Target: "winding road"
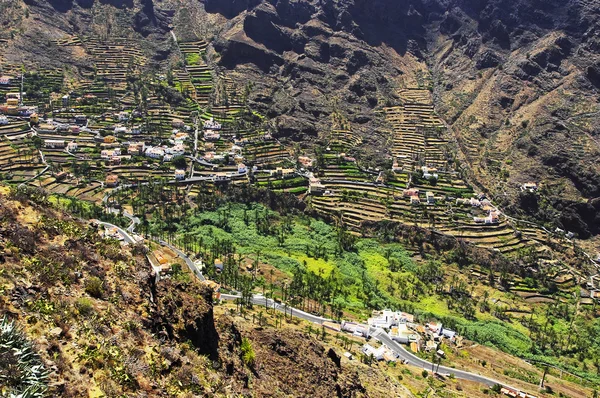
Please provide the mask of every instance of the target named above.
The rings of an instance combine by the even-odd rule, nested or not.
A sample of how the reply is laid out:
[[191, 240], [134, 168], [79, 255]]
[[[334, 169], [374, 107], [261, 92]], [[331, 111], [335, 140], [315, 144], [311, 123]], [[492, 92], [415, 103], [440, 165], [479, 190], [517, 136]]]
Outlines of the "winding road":
[[[414, 355], [401, 345], [395, 341], [382, 328], [371, 328], [371, 336], [386, 346], [397, 355], [398, 359], [403, 360], [405, 363], [431, 371], [432, 367], [436, 367], [437, 373], [447, 376], [451, 374], [458, 379], [476, 382], [482, 384], [492, 387], [497, 384], [516, 390], [520, 390], [519, 389], [493, 379], [473, 373], [461, 370], [435, 365]], [[325, 322], [335, 322], [334, 320], [317, 316], [283, 304], [278, 303], [273, 300], [258, 294], [252, 297], [251, 302], [255, 305], [260, 305], [271, 308], [281, 312], [286, 312], [296, 317], [316, 324], [321, 325]], [[220, 296], [224, 300], [232, 301], [241, 298], [241, 295], [223, 294]]]
[[[416, 356], [395, 341], [388, 335], [386, 331], [380, 328], [371, 328], [371, 336], [386, 346], [397, 355], [398, 358], [408, 364], [428, 370], [436, 366], [430, 362]], [[252, 295], [251, 303], [256, 305], [268, 307], [315, 324], [321, 325], [325, 322], [335, 322], [334, 320], [318, 316], [277, 302], [260, 294]], [[502, 385], [516, 390], [520, 390], [493, 379], [473, 373], [443, 366], [437, 367], [437, 373], [447, 376], [451, 374], [456, 378], [483, 384], [491, 387], [497, 384]], [[136, 243], [136, 239], [132, 235], [136, 225], [141, 221], [138, 218], [124, 211], [123, 215], [130, 219], [132, 222], [129, 228], [125, 230], [113, 224], [105, 222], [99, 221], [99, 224], [106, 227], [115, 227], [127, 243], [131, 244]], [[157, 243], [167, 247], [176, 253], [186, 264], [190, 270], [199, 280], [204, 281], [206, 280], [197, 266], [183, 251], [163, 240], [158, 240]], [[242, 297], [238, 294], [221, 294], [222, 300], [233, 301]], [[160, 270], [157, 271], [157, 281]]]

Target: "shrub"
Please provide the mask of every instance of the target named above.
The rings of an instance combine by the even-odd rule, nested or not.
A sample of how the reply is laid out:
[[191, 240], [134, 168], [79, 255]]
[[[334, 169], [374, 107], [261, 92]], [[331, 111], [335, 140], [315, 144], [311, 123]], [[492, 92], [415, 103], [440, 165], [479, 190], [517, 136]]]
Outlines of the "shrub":
[[24, 333], [13, 322], [4, 317], [0, 323], [0, 384], [2, 386], [2, 396], [30, 398], [44, 397], [47, 389], [46, 383], [48, 374], [39, 356], [35, 351], [32, 344], [26, 337]]
[[251, 367], [254, 365], [255, 359], [255, 353], [251, 345], [250, 341], [246, 338], [244, 337], [242, 340], [241, 348], [242, 354], [242, 359], [245, 365]]
[[88, 315], [92, 313], [93, 311], [93, 304], [91, 300], [87, 298], [83, 297], [79, 299], [78, 299], [76, 303], [76, 307], [78, 311], [81, 315]]
[[422, 376], [423, 378], [427, 378], [429, 373], [428, 372], [427, 370], [423, 370], [422, 372]]
[[103, 283], [98, 277], [91, 277], [85, 281], [85, 292], [91, 296], [97, 298], [101, 298], [104, 292]]

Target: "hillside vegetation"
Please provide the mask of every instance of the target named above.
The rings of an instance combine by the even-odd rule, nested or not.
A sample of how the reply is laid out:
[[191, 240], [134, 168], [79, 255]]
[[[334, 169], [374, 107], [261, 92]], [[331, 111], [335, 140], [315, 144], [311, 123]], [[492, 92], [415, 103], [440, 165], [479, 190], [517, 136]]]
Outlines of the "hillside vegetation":
[[[296, 349], [293, 363], [280, 351], [281, 366], [290, 370], [282, 373], [270, 364], [273, 354], [259, 350], [253, 362], [247, 361], [242, 341], [254, 348], [261, 340], [274, 338], [248, 328], [242, 332], [225, 314], [215, 320], [212, 304], [212, 293], [197, 284], [168, 280], [155, 284], [141, 246], [123, 247], [117, 241], [101, 239], [95, 229], [65, 213], [52, 209], [42, 196], [31, 198], [12, 194], [3, 186], [0, 195], [0, 240], [2, 268], [0, 272], [0, 312], [24, 332], [25, 339], [33, 342], [33, 349], [42, 359], [40, 373], [48, 374], [45, 384], [50, 396], [73, 397], [92, 396], [220, 396], [277, 391], [321, 396], [335, 394], [339, 387], [341, 396], [366, 396], [349, 371], [336, 367], [319, 343], [311, 342], [311, 350]], [[11, 371], [4, 353], [0, 362], [0, 378], [10, 371], [10, 383], [0, 389], [2, 394], [23, 390], [26, 380]], [[276, 336], [280, 344], [296, 345], [308, 337], [285, 331]], [[306, 371], [301, 381], [293, 373], [301, 367], [317, 367], [320, 372]]]

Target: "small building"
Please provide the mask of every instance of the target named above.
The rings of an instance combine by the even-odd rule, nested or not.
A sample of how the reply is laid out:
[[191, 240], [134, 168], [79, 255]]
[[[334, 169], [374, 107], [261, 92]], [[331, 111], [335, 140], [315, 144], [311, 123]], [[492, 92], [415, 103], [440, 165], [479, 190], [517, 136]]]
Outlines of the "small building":
[[76, 152], [78, 149], [78, 143], [74, 141], [70, 142], [69, 143], [67, 146], [67, 150], [70, 152]]
[[179, 181], [184, 180], [186, 176], [186, 174], [184, 170], [178, 169], [175, 172], [175, 179]]
[[423, 166], [422, 168], [422, 172], [423, 178], [428, 179], [438, 179], [437, 169], [433, 168], [430, 168], [426, 166]]
[[117, 117], [119, 121], [120, 122], [124, 122], [128, 121], [130, 116], [128, 112], [123, 111], [118, 113]]
[[220, 300], [221, 298], [221, 291], [220, 293], [221, 286], [217, 282], [210, 280], [206, 279], [201, 283], [204, 285], [208, 287], [213, 293], [213, 300]]
[[440, 334], [441, 335], [446, 338], [450, 340], [454, 340], [457, 334], [455, 331], [448, 329], [442, 328]]
[[112, 144], [116, 142], [116, 137], [111, 135], [110, 135], [103, 137], [103, 143], [108, 144]]
[[143, 154], [145, 149], [145, 143], [143, 142], [134, 142], [130, 143], [127, 150], [128, 154], [135, 156], [138, 156]]
[[370, 333], [370, 329], [369, 325], [351, 322], [349, 322], [343, 321], [341, 325], [341, 330], [347, 332], [351, 333], [355, 335], [365, 337], [369, 337]]
[[222, 125], [216, 121], [215, 121], [213, 117], [212, 117], [204, 123], [204, 129], [211, 130], [220, 130], [222, 127]]
[[526, 183], [521, 186], [521, 190], [524, 191], [535, 192], [538, 190], [538, 186], [537, 183], [533, 182], [530, 182]]
[[174, 156], [171, 154], [165, 154], [165, 156], [163, 158], [163, 162], [170, 162], [173, 160]]
[[105, 180], [105, 183], [107, 187], [115, 187], [118, 185], [119, 181], [118, 175], [114, 174], [110, 174], [112, 175], [108, 175]]
[[185, 154], [185, 149], [183, 145], [179, 144], [178, 144], [176, 145], [175, 145], [171, 148], [167, 148], [165, 151], [165, 152], [173, 155], [174, 156], [181, 156]]
[[67, 107], [69, 106], [70, 96], [67, 94], [66, 94], [62, 96], [62, 105], [63, 107]]
[[432, 340], [429, 340], [426, 342], [425, 349], [426, 352], [437, 351], [438, 343]]
[[62, 149], [66, 147], [66, 144], [64, 140], [50, 140], [50, 139], [44, 141], [44, 147], [50, 149]]
[[55, 173], [53, 175], [56, 180], [57, 181], [61, 181], [65, 179], [69, 175], [66, 172], [62, 171], [61, 172]]
[[288, 178], [292, 177], [296, 175], [296, 170], [292, 168], [285, 168], [277, 167], [275, 171], [271, 173], [282, 178]]
[[120, 156], [121, 155], [121, 151], [120, 148], [114, 148], [116, 149], [106, 150], [102, 150], [101, 153], [101, 158], [104, 159], [110, 159], [116, 156]]
[[415, 188], [410, 188], [412, 189], [407, 189], [403, 191], [403, 196], [406, 197], [418, 196], [420, 192], [420, 190]]
[[217, 141], [220, 139], [220, 135], [217, 131], [213, 130], [206, 130], [204, 133], [204, 139], [208, 141]]
[[0, 116], [0, 125], [7, 125], [9, 124], [9, 120], [7, 116], [1, 115]]
[[10, 76], [2, 75], [4, 76], [0, 76], [0, 85], [10, 85], [14, 79]]
[[129, 131], [127, 127], [123, 126], [116, 126], [113, 131], [114, 134], [116, 135], [127, 134]]
[[415, 196], [410, 196], [410, 201], [411, 205], [419, 205], [421, 202], [419, 196]]
[[421, 336], [413, 331], [408, 329], [407, 323], [401, 323], [396, 326], [392, 327], [389, 334], [392, 339], [397, 342], [403, 344], [409, 344], [414, 342], [418, 343], [421, 339]]
[[39, 125], [37, 129], [38, 132], [44, 134], [55, 134], [57, 131], [57, 126], [53, 124], [47, 123], [43, 123]]
[[435, 204], [436, 201], [433, 192], [429, 192], [431, 191], [427, 192], [426, 193], [426, 198], [427, 204], [431, 205]]
[[162, 148], [158, 147], [148, 147], [145, 152], [145, 156], [155, 159], [160, 159], [164, 158], [165, 152]]
[[378, 361], [380, 361], [384, 359], [385, 348], [386, 347], [382, 346], [378, 348], [377, 349], [368, 344], [366, 344], [362, 347], [361, 351], [362, 351], [364, 355], [371, 356]]
[[5, 97], [8, 102], [9, 99], [13, 99], [20, 100], [21, 98], [21, 94], [18, 92], [8, 92]]
[[481, 201], [479, 199], [475, 198], [470, 198], [469, 202], [472, 207], [481, 207]]
[[217, 272], [221, 272], [224, 270], [224, 266], [223, 262], [219, 259], [215, 259], [214, 261], [214, 265], [215, 269]]
[[142, 127], [139, 125], [134, 125], [131, 130], [131, 134], [137, 135], [141, 134], [142, 130]]
[[238, 165], [238, 174], [245, 174], [249, 171], [248, 170], [245, 164], [241, 163], [239, 164]]
[[79, 115], [75, 115], [75, 123], [78, 125], [83, 126], [87, 124], [87, 116], [83, 114], [77, 114]]

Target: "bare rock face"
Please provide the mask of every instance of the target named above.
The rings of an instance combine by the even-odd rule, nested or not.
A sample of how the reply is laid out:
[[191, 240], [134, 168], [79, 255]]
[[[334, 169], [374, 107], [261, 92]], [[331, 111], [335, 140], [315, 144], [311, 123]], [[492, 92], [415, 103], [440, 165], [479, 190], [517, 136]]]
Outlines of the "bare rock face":
[[158, 333], [178, 342], [189, 341], [197, 348], [199, 353], [207, 355], [214, 360], [218, 360], [219, 336], [215, 326], [212, 305], [212, 294], [210, 290], [197, 285], [177, 282], [167, 280], [161, 282], [156, 288], [154, 305], [151, 316], [151, 327]]
[[[374, 112], [379, 107], [396, 101], [397, 84], [415, 73], [414, 67], [397, 61], [407, 55], [426, 64], [437, 77], [434, 86], [439, 113], [464, 137], [481, 140], [488, 153], [466, 154], [471, 165], [483, 168], [480, 184], [492, 190], [505, 183], [497, 180], [499, 172], [486, 163], [490, 152], [507, 153], [513, 164], [505, 190], [516, 192], [519, 184], [527, 180], [559, 179], [568, 185], [570, 200], [596, 198], [599, 194], [593, 187], [600, 175], [600, 159], [594, 143], [589, 140], [600, 128], [598, 121], [589, 121], [584, 130], [561, 122], [577, 116], [575, 109], [593, 109], [600, 83], [600, 41], [599, 4], [593, 1], [527, 0], [336, 0], [204, 0], [206, 11], [220, 14], [230, 20], [214, 47], [220, 55], [218, 62], [234, 78], [258, 83], [250, 98], [252, 106], [273, 119], [277, 134], [307, 144], [331, 128], [329, 115], [337, 108], [373, 147], [382, 143], [368, 141], [371, 135], [365, 133], [379, 128], [379, 121]], [[575, 139], [585, 148], [591, 148], [580, 158], [571, 148]], [[508, 143], [508, 147], [496, 147], [498, 142]], [[560, 163], [552, 157], [562, 152]], [[563, 114], [551, 114], [559, 109], [566, 109]]]
[[[278, 136], [300, 141], [316, 137], [319, 131], [325, 131], [333, 108], [332, 100], [335, 96], [343, 105], [351, 121], [360, 117], [363, 123], [371, 119], [363, 117], [380, 103], [381, 98], [389, 97], [393, 90], [386, 75], [398, 75], [395, 67], [380, 53], [359, 37], [365, 36], [350, 12], [369, 12], [371, 17], [365, 16], [364, 24], [377, 24], [373, 13], [366, 4], [356, 5], [360, 8], [352, 11], [352, 2], [310, 1], [293, 0], [262, 2], [242, 1], [223, 1], [215, 2], [206, 0], [205, 5], [207, 11], [220, 13], [228, 17], [235, 16], [232, 27], [221, 35], [215, 44], [215, 49], [220, 55], [219, 64], [234, 73], [238, 72], [258, 83], [251, 99], [255, 108], [274, 119]], [[382, 37], [368, 36], [375, 43], [381, 43]], [[404, 9], [404, 16], [410, 11]]]

